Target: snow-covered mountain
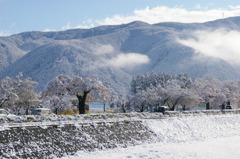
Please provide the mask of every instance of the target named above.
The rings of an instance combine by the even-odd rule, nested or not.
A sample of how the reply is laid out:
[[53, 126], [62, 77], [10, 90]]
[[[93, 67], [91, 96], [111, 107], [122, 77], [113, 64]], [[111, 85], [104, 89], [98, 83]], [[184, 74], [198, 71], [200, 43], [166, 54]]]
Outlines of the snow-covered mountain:
[[56, 32], [27, 32], [7, 37], [0, 37], [0, 59], [1, 63], [0, 68], [1, 73], [0, 78], [7, 76], [14, 76], [22, 71], [24, 76], [31, 77], [39, 83], [39, 90], [43, 89], [52, 78], [60, 74], [75, 75], [86, 77], [97, 77], [118, 92], [122, 92], [128, 88], [132, 75], [150, 72], [185, 73], [195, 77], [200, 77], [206, 74], [212, 75], [222, 79], [235, 79], [240, 77], [240, 71], [231, 62], [221, 58], [206, 56], [202, 56], [198, 58], [194, 50], [180, 43], [177, 39], [183, 39], [194, 38], [192, 35], [194, 31], [205, 30], [209, 31], [220, 29], [240, 31], [240, 17], [234, 17], [203, 23], [194, 23], [190, 24], [180, 23], [161, 23], [153, 25], [138, 21], [133, 22], [128, 24], [111, 26], [102, 26], [90, 29], [78, 29]]

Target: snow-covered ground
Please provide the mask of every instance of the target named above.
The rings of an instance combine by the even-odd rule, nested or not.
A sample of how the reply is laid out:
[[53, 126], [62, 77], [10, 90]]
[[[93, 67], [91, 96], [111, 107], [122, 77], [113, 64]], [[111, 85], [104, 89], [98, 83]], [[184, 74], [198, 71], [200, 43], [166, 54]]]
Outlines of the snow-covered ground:
[[193, 117], [195, 116], [180, 118], [174, 118], [154, 120], [145, 120], [144, 123], [147, 126], [157, 135], [159, 140], [154, 143], [148, 144], [144, 144], [136, 146], [131, 146], [127, 148], [119, 148], [113, 149], [97, 150], [93, 152], [78, 152], [72, 156], [66, 156], [61, 159], [95, 159], [93, 158], [102, 159], [226, 159], [224, 158], [233, 159], [239, 159], [240, 153], [239, 149], [240, 145], [240, 115], [217, 115], [215, 116], [201, 116]]
[[231, 137], [212, 139], [204, 141], [199, 141], [179, 143], [163, 143], [149, 144], [131, 147], [125, 148], [120, 148], [116, 149], [99, 151], [91, 152], [79, 152], [73, 156], [67, 156], [62, 158], [65, 159], [121, 159], [239, 159], [240, 153], [239, 149], [240, 145], [240, 136], [234, 136], [236, 137]]

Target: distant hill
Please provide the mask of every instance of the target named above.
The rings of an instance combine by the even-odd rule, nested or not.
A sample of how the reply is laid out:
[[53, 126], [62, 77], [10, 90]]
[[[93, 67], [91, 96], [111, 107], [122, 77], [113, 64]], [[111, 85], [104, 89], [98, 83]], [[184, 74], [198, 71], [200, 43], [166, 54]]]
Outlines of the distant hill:
[[[231, 65], [228, 61], [223, 60], [219, 58], [208, 57], [203, 60], [194, 58], [195, 54], [193, 49], [185, 46], [177, 42], [177, 37], [186, 38], [191, 36], [191, 32], [199, 30], [208, 30], [220, 28], [224, 28], [230, 30], [240, 30], [240, 16], [203, 23], [170, 23], [148, 24], [140, 21], [136, 21], [128, 24], [111, 26], [101, 26], [90, 29], [77, 29], [55, 32], [27, 32], [5, 37], [0, 37], [0, 58], [2, 63], [0, 66], [0, 78], [7, 76], [14, 76], [22, 71], [24, 76], [32, 78], [39, 83], [38, 90], [42, 90], [51, 79], [59, 74], [76, 75], [84, 77], [91, 77], [98, 78], [114, 89], [116, 92], [121, 93], [128, 89], [131, 78], [134, 74], [141, 74], [149, 72], [182, 73], [186, 73], [195, 77], [200, 77], [209, 74], [221, 79], [235, 79], [240, 77], [240, 70]], [[149, 58], [150, 62], [141, 64], [141, 60], [136, 57], [135, 61], [129, 56], [125, 57], [126, 63], [117, 61], [123, 56], [128, 54], [135, 55], [144, 55]], [[128, 59], [136, 63], [139, 61], [139, 65], [134, 67], [127, 63]]]

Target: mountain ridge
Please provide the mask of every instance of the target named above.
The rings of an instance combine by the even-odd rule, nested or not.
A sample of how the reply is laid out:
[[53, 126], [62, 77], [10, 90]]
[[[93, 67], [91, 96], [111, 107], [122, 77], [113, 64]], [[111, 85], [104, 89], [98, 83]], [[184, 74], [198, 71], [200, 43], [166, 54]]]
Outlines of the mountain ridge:
[[[129, 88], [129, 84], [133, 75], [151, 72], [172, 73], [186, 73], [194, 77], [200, 77], [209, 74], [221, 79], [235, 79], [240, 77], [240, 72], [227, 61], [217, 58], [207, 57], [203, 60], [198, 59], [194, 50], [179, 43], [176, 39], [180, 37], [185, 38], [191, 36], [191, 32], [199, 30], [209, 30], [221, 28], [240, 31], [240, 16], [203, 23], [177, 23], [169, 22], [154, 24], [150, 24], [139, 21], [135, 21], [127, 24], [119, 25], [100, 26], [95, 28], [87, 29], [75, 29], [57, 32], [26, 32], [6, 37], [0, 37], [0, 56], [2, 63], [0, 66], [1, 73], [0, 78], [7, 76], [15, 76], [19, 72], [23, 72], [23, 75], [31, 77], [39, 83], [38, 90], [43, 90], [48, 82], [55, 76], [60, 74], [75, 75], [86, 77], [91, 77], [98, 78], [114, 89], [118, 93], [124, 92]], [[133, 67], [123, 63], [117, 67], [112, 63], [124, 57], [127, 62], [129, 55], [133, 56], [138, 55], [142, 55], [149, 58], [150, 62]], [[139, 59], [134, 60], [129, 62], [139, 61]]]

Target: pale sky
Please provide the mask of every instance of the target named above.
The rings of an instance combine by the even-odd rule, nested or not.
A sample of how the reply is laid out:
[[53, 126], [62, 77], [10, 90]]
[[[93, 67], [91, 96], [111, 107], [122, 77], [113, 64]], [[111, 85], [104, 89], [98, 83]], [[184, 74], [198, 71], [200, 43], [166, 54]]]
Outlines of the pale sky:
[[145, 21], [150, 24], [164, 22], [202, 22], [234, 16], [240, 16], [240, 0], [203, 0], [199, 1], [193, 0], [0, 0], [0, 37], [27, 31], [58, 31], [76, 28], [89, 28], [101, 25], [111, 25], [127, 23], [137, 20]]

